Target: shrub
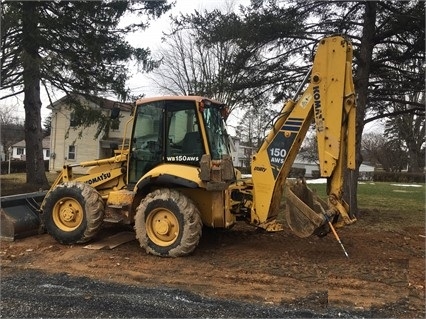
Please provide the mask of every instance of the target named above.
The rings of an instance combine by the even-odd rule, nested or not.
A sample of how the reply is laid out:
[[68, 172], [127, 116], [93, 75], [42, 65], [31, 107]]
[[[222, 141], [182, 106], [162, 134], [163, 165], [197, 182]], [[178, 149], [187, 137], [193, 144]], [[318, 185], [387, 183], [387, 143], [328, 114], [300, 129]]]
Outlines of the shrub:
[[[26, 161], [22, 161], [18, 160], [19, 161], [11, 161], [10, 164], [10, 173], [25, 173], [26, 171]], [[9, 172], [9, 163], [8, 161], [4, 161], [2, 162], [1, 163], [1, 174], [8, 174]], [[45, 171], [49, 171], [49, 160], [44, 160]]]
[[397, 172], [390, 172], [380, 171], [378, 172], [374, 172], [373, 179], [374, 181], [381, 182], [389, 182], [410, 183], [425, 183], [425, 174], [423, 173], [419, 173]]
[[304, 168], [296, 168], [292, 167], [290, 170], [288, 178], [298, 178], [305, 177], [306, 169]]

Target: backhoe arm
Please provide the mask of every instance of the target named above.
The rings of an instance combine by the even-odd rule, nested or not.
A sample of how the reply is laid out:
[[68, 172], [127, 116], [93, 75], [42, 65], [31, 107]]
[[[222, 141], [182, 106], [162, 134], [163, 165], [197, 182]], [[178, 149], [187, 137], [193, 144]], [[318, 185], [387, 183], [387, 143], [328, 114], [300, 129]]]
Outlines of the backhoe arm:
[[[273, 127], [257, 153], [252, 159], [253, 204], [251, 214], [251, 222], [266, 229], [273, 230], [273, 222], [278, 214], [286, 180], [311, 123], [315, 121], [321, 177], [327, 177], [329, 186], [329, 205], [314, 200], [311, 195], [301, 201], [296, 198], [293, 203], [312, 226], [309, 233], [325, 224], [328, 218], [333, 221], [335, 216], [340, 215], [347, 224], [353, 222], [348, 214], [349, 208], [342, 198], [343, 180], [343, 174], [346, 167], [351, 169], [355, 169], [355, 94], [352, 76], [352, 45], [339, 35], [322, 39], [319, 43], [312, 68], [301, 85], [294, 99], [286, 102]], [[308, 81], [309, 83], [301, 95], [300, 93]], [[301, 190], [296, 197], [304, 197]], [[292, 192], [287, 198], [293, 196]]]

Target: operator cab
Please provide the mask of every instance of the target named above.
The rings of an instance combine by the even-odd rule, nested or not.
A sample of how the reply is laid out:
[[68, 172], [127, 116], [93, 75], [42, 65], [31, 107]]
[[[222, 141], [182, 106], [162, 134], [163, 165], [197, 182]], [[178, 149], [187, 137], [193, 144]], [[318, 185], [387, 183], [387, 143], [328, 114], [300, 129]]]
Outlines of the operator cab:
[[214, 160], [220, 160], [223, 155], [230, 155], [229, 137], [226, 132], [224, 121], [227, 115], [227, 109], [225, 105], [210, 99], [197, 96], [172, 96], [168, 97], [148, 98], [137, 100], [130, 148], [129, 175], [129, 183], [135, 183], [153, 168], [161, 164], [172, 163], [199, 167], [202, 156], [207, 153]]

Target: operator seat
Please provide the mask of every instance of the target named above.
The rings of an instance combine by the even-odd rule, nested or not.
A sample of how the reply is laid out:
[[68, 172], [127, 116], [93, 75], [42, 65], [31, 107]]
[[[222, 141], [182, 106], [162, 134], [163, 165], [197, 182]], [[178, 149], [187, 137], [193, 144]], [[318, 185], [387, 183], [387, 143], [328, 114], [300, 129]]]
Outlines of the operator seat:
[[200, 155], [204, 154], [204, 151], [201, 139], [200, 132], [196, 131], [194, 132], [188, 132], [184, 137], [182, 144], [182, 153], [185, 154]]

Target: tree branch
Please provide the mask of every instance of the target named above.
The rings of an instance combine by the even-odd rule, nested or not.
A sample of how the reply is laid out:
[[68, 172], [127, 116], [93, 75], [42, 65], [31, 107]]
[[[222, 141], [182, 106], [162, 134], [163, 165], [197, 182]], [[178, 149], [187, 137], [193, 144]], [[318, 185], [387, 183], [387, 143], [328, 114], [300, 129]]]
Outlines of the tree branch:
[[423, 108], [413, 108], [411, 109], [403, 110], [387, 113], [380, 114], [378, 115], [364, 120], [364, 124], [383, 118], [391, 117], [395, 117], [404, 114], [414, 114], [420, 116], [425, 116], [425, 109]]

